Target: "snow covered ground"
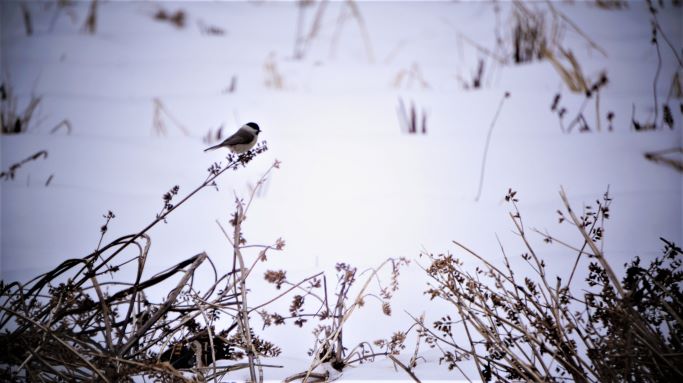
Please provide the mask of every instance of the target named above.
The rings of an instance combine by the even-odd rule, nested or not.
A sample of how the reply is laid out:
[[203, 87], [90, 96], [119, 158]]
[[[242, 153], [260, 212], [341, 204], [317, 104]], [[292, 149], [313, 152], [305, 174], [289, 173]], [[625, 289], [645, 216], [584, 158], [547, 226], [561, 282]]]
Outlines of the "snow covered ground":
[[[27, 36], [19, 2], [5, 0], [0, 6], [2, 76], [24, 106], [32, 94], [43, 98], [27, 134], [1, 136], [2, 170], [42, 149], [49, 157], [22, 165], [14, 180], [1, 181], [1, 279], [21, 281], [95, 249], [107, 210], [116, 214], [106, 238], [137, 232], [151, 221], [162, 205], [161, 195], [177, 184], [182, 195], [200, 184], [211, 162], [223, 160], [225, 151], [203, 152], [202, 136], [222, 125], [228, 133], [248, 121], [258, 122], [270, 149], [245, 169], [219, 178], [220, 191], [204, 190], [152, 231], [151, 274], [205, 250], [225, 270], [231, 259], [231, 249], [214, 221], [227, 223], [235, 193], [243, 196], [275, 159], [283, 161], [253, 205], [243, 231], [251, 243], [269, 243], [282, 236], [287, 242], [284, 252], [271, 257], [264, 268], [285, 268], [291, 281], [325, 270], [333, 280], [335, 263], [344, 261], [362, 269], [380, 264], [386, 257], [416, 258], [421, 250], [458, 252], [451, 241], [456, 239], [495, 263], [501, 259], [496, 233], [509, 254], [521, 249], [503, 199], [508, 188], [517, 189], [526, 223], [577, 242], [576, 233], [557, 223], [556, 209], [562, 206], [557, 192], [563, 185], [575, 207], [594, 202], [608, 188], [614, 200], [605, 238], [605, 254], [617, 266], [638, 255], [647, 260], [660, 253], [660, 237], [683, 243], [681, 175], [671, 168], [645, 160], [643, 153], [682, 146], [680, 99], [670, 98], [675, 127], [639, 133], [632, 129], [632, 106], [639, 122], [653, 119], [653, 83], [659, 60], [651, 39], [650, 15], [645, 4], [637, 1], [622, 9], [601, 9], [592, 2], [552, 3], [606, 53], [591, 47], [588, 40], [565, 23], [561, 46], [572, 50], [589, 80], [606, 71], [610, 82], [600, 92], [601, 131], [596, 131], [596, 107], [592, 99], [584, 112], [592, 131], [563, 133], [551, 103], [558, 92], [570, 120], [577, 112], [585, 96], [571, 92], [548, 60], [501, 66], [468, 41], [495, 52], [497, 32], [509, 39], [514, 4], [485, 2], [357, 2], [366, 33], [343, 3], [329, 3], [315, 37], [298, 59], [294, 57], [299, 8], [295, 2], [103, 2], [98, 5], [95, 34], [81, 32], [89, 3], [82, 2], [60, 10], [54, 3], [28, 2], [34, 32]], [[346, 330], [348, 343], [387, 337], [412, 323], [403, 310], [435, 320], [446, 308], [424, 298], [426, 279], [414, 262], [402, 279], [391, 316], [378, 321], [379, 308], [370, 305], [354, 315]], [[271, 362], [287, 368], [266, 372], [267, 379], [281, 379], [307, 367], [306, 351], [313, 341], [309, 327], [265, 330], [263, 335], [283, 348], [283, 357]], [[390, 361], [382, 359], [371, 365], [345, 370], [342, 379], [408, 379], [402, 370], [395, 371]], [[683, 8], [667, 4], [657, 20], [681, 56]], [[397, 111], [400, 100], [427, 114], [427, 135], [402, 133]], [[662, 59], [657, 92], [660, 101], [667, 100], [678, 63], [669, 46], [660, 41]], [[426, 362], [415, 371], [425, 381], [463, 378], [438, 365], [438, 354], [426, 350]], [[562, 272], [574, 260], [570, 252], [537, 239], [552, 270]], [[486, 136], [505, 92], [510, 92], [492, 129], [481, 196], [476, 200]], [[186, 11], [184, 29], [152, 18], [159, 9]], [[153, 128], [156, 99], [187, 132], [177, 126], [167, 114], [161, 114], [168, 132], [159, 135]], [[486, 63], [481, 89], [464, 89], [460, 78], [470, 82], [481, 58]], [[546, 13], [548, 28], [553, 16], [547, 3], [529, 2], [526, 7]], [[274, 296], [274, 288], [268, 286], [252, 291], [256, 302]], [[304, 14], [303, 31], [310, 30], [317, 6], [309, 6]], [[203, 35], [200, 25], [221, 28], [223, 35]], [[50, 130], [66, 118], [73, 129]], [[607, 131], [609, 111], [614, 112], [613, 131]]]

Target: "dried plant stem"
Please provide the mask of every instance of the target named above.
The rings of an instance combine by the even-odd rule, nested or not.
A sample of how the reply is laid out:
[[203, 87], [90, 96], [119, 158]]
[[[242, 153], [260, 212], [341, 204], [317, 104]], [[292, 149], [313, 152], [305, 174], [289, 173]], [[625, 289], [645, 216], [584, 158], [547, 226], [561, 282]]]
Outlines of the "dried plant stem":
[[671, 42], [667, 36], [662, 29], [655, 16], [653, 15], [655, 23], [655, 25], [660, 34], [664, 39], [667, 44], [670, 48], [676, 59], [678, 63], [679, 67], [683, 67], [683, 61], [677, 50]]
[[595, 111], [596, 125], [596, 131], [599, 132], [601, 131], [601, 127], [600, 106], [600, 92], [596, 90], [595, 95], [595, 105], [596, 113]]
[[509, 93], [506, 92], [503, 97], [502, 97], [488, 131], [485, 144], [484, 149], [481, 167], [479, 183], [477, 193], [475, 197], [475, 201], [478, 201], [481, 195], [484, 179], [486, 163], [488, 151], [489, 146], [493, 130], [505, 100], [509, 97]]
[[31, 14], [26, 4], [27, 3], [21, 3], [21, 8], [23, 19], [25, 30], [27, 36], [31, 36], [33, 32], [33, 28], [32, 23]]
[[[213, 372], [214, 376], [216, 376], [216, 358], [214, 342], [214, 335], [212, 329], [211, 323], [206, 313], [204, 308], [204, 304], [201, 303], [197, 305], [206, 324], [206, 327], [208, 334], [211, 351]], [[214, 378], [215, 383], [218, 383], [217, 377]]]
[[[560, 17], [563, 20], [573, 29], [587, 41], [589, 45], [601, 53], [604, 57], [608, 56], [606, 51], [596, 43], [566, 15], [555, 8], [550, 0], [546, 0], [546, 3], [553, 14]], [[515, 3], [519, 3], [519, 0], [515, 0]]]
[[294, 381], [301, 378], [303, 382], [309, 382], [309, 379], [314, 378], [313, 382], [318, 381], [322, 381], [327, 382], [329, 378], [329, 372], [325, 371], [324, 373], [319, 373], [303, 372], [295, 374], [284, 379], [283, 382], [288, 383]]
[[667, 165], [673, 168], [679, 172], [683, 172], [683, 161], [672, 158], [669, 158], [664, 155], [672, 153], [678, 153], [683, 154], [683, 147], [678, 147], [670, 149], [654, 152], [646, 152], [644, 155], [645, 158], [656, 163], [662, 163]]
[[420, 383], [422, 383], [421, 382], [417, 376], [412, 372], [410, 368], [409, 368], [405, 365], [393, 355], [389, 352], [388, 356], [393, 362], [404, 370], [415, 382]]
[[[247, 271], [241, 251], [242, 242], [241, 231], [241, 224], [246, 219], [246, 214], [257, 191], [264, 183], [272, 169], [280, 166], [277, 160], [259, 180], [254, 188], [252, 189], [250, 197], [246, 205], [238, 200], [234, 220], [234, 228], [231, 243], [233, 247], [233, 257], [234, 267], [239, 263], [239, 273], [233, 273], [233, 286], [230, 290], [239, 286], [239, 293], [242, 299], [238, 303], [238, 320], [242, 337], [247, 350], [247, 354], [249, 361], [249, 369], [252, 382], [259, 382], [263, 380], [263, 373], [260, 366], [259, 371], [258, 380], [255, 367], [258, 363], [258, 355], [251, 336], [251, 327], [249, 323], [249, 315], [250, 311], [248, 305], [246, 280], [260, 258], [260, 256], [256, 258], [251, 268]], [[227, 234], [220, 224], [220, 222], [217, 222], [227, 239]]]
[[104, 320], [105, 324], [105, 339], [107, 346], [110, 350], [113, 350], [112, 332], [111, 317], [110, 311], [99, 285], [95, 276], [92, 276], [91, 278], [93, 285], [101, 304], [102, 310], [102, 316]]
[[324, 274], [324, 272], [319, 272], [319, 273], [309, 277], [302, 280], [298, 283], [293, 285], [288, 289], [275, 297], [257, 306], [251, 308], [249, 311], [250, 312], [258, 310], [258, 309], [268, 305], [279, 299], [293, 290], [300, 287], [303, 283], [307, 281], [318, 277]]
[[254, 364], [257, 357], [257, 354], [251, 338], [251, 330], [248, 317], [249, 311], [248, 311], [246, 283], [246, 272], [243, 259], [239, 248], [240, 238], [240, 222], [243, 218], [242, 212], [238, 211], [238, 217], [236, 220], [234, 235], [234, 254], [239, 263], [241, 276], [240, 277], [239, 283], [242, 300], [240, 303], [240, 314], [238, 315], [241, 331], [245, 344], [249, 350], [247, 350], [247, 354], [249, 361], [249, 368], [251, 380], [253, 382], [261, 381], [262, 379], [257, 380], [257, 378]]
[[355, 0], [346, 0], [346, 3], [351, 11], [359, 26], [360, 30], [365, 46], [369, 62], [372, 63], [374, 62], [374, 55], [373, 50], [371, 44], [370, 37], [366, 25], [361, 13]]
[[152, 370], [163, 373], [169, 373], [173, 376], [180, 381], [187, 382], [195, 382], [195, 380], [189, 379], [182, 374], [177, 370], [169, 365], [168, 363], [155, 365], [151, 364], [142, 363], [137, 361], [116, 357], [106, 356], [119, 363], [133, 365], [139, 367], [152, 369]]
[[658, 61], [657, 62], [657, 67], [653, 81], [653, 86], [654, 108], [654, 114], [653, 125], [656, 130], [658, 121], [658, 114], [659, 108], [657, 92], [657, 87], [658, 81], [662, 66], [662, 59], [658, 41], [653, 37], [656, 49]]
[[569, 214], [574, 225], [579, 231], [595, 256], [608, 275], [611, 281], [619, 293], [619, 297], [624, 297], [625, 293], [619, 280], [609, 264], [605, 259], [602, 252], [597, 247], [590, 237], [570, 206], [568, 198], [563, 187], [561, 187], [560, 196], [564, 204], [566, 209]]
[[487, 48], [478, 43], [464, 34], [456, 30], [457, 37], [463, 40], [472, 46], [480, 52], [489, 57], [501, 65], [506, 65], [506, 60], [502, 57], [493, 52]]
[[193, 261], [174, 289], [169, 294], [164, 304], [160, 306], [158, 310], [140, 327], [125, 345], [118, 350], [118, 355], [121, 356], [125, 354], [137, 341], [139, 337], [152, 327], [162, 316], [166, 314], [168, 310], [175, 301], [177, 297], [185, 286], [195, 270], [199, 267], [207, 257], [207, 253], [203, 252], [193, 257]]

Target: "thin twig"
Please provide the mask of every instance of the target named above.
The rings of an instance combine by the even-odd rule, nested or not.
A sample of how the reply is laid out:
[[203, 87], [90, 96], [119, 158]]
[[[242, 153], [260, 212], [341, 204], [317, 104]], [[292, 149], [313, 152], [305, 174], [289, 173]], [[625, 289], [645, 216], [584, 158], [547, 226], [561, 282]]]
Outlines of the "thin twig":
[[411, 369], [406, 366], [399, 360], [393, 355], [389, 353], [388, 356], [391, 360], [405, 371], [415, 382], [420, 383], [422, 383], [421, 382], [417, 376], [411, 371]]

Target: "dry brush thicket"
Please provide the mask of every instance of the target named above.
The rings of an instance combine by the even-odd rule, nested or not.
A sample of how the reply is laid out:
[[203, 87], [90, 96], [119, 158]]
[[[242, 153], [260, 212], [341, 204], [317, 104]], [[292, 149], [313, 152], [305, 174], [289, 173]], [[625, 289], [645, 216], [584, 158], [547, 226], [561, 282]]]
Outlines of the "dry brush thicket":
[[[563, 240], [546, 233], [526, 228], [519, 210], [516, 192], [510, 190], [505, 199], [512, 204], [511, 219], [525, 250], [520, 256], [521, 262], [508, 256], [501, 245], [504, 262], [494, 263], [458, 242], [453, 242], [467, 255], [464, 259], [449, 254], [423, 254], [431, 262], [424, 269], [430, 280], [426, 293], [430, 299], [440, 299], [453, 306], [450, 313], [433, 322], [431, 328], [419, 321], [427, 344], [443, 353], [441, 360], [451, 369], [459, 369], [466, 361], [475, 362], [481, 381], [513, 382], [518, 381], [549, 382], [614, 382], [631, 381], [670, 382], [683, 380], [683, 295], [681, 291], [683, 254], [681, 248], [663, 238], [663, 256], [643, 265], [638, 257], [625, 266], [624, 277], [620, 279], [602, 250], [605, 220], [609, 219], [611, 199], [607, 192], [592, 206], [585, 206], [582, 213], [573, 210], [564, 191], [560, 192], [564, 207], [557, 211], [559, 221], [572, 225], [576, 229], [580, 246], [570, 245], [577, 240]], [[548, 274], [546, 263], [551, 261], [530, 243], [529, 231], [542, 237], [547, 244], [564, 247], [575, 253], [573, 268], [565, 275]], [[576, 280], [579, 274], [585, 275], [585, 284]], [[465, 342], [455, 339], [462, 335], [466, 337]]]

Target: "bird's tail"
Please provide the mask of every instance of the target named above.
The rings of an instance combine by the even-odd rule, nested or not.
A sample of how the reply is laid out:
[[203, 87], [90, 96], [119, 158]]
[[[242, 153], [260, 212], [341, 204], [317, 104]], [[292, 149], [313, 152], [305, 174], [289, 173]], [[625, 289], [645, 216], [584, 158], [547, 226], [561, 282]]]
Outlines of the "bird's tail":
[[214, 150], [222, 146], [223, 145], [219, 144], [214, 146], [213, 146], [206, 149], [203, 151], [205, 152], [209, 151]]

